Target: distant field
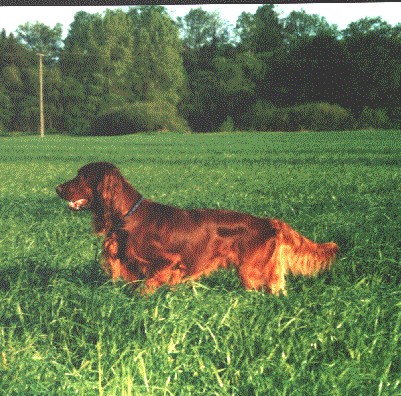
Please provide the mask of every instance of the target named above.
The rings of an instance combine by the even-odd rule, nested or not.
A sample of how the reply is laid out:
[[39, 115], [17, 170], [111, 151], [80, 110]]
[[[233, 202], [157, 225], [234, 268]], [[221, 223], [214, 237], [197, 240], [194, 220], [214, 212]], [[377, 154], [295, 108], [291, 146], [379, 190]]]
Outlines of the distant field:
[[[401, 133], [397, 131], [377, 132], [273, 133], [153, 134], [103, 138], [78, 138], [57, 136], [0, 138], [0, 395], [365, 395], [401, 395]], [[290, 277], [287, 283], [288, 297], [278, 297], [243, 290], [237, 278], [228, 272], [219, 272], [197, 283], [181, 285], [174, 290], [162, 288], [149, 297], [142, 297], [122, 284], [114, 285], [105, 277], [99, 265], [101, 240], [91, 234], [90, 213], [71, 213], [55, 193], [56, 185], [75, 175], [78, 168], [90, 161], [111, 160], [145, 197], [185, 208], [207, 207], [232, 209], [282, 219], [306, 236], [317, 241], [336, 241], [340, 247], [339, 258], [331, 271], [312, 279]]]

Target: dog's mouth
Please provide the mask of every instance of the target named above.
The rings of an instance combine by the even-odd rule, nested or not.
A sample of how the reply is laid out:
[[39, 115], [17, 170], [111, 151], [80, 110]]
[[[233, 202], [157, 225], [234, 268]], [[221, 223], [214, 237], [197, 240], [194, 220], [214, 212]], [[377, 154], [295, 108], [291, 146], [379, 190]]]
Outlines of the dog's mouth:
[[69, 202], [68, 205], [71, 210], [77, 211], [85, 209], [87, 209], [89, 205], [88, 204], [88, 199], [80, 199], [78, 200]]

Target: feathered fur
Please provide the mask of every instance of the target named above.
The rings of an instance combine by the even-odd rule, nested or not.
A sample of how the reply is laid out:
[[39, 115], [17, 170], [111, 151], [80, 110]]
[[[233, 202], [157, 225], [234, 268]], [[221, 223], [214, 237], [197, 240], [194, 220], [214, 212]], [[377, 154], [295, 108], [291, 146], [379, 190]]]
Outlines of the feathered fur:
[[285, 277], [288, 272], [297, 275], [312, 275], [328, 268], [335, 258], [338, 248], [333, 242], [319, 244], [311, 241], [294, 230], [283, 221], [256, 217], [249, 214], [219, 209], [200, 209], [186, 210], [144, 199], [133, 213], [127, 216], [128, 211], [142, 198], [140, 193], [132, 187], [113, 164], [101, 162], [88, 164], [79, 170], [77, 177], [57, 187], [57, 193], [64, 199], [68, 200], [71, 208], [76, 210], [85, 209], [92, 210], [94, 217], [94, 228], [96, 232], [105, 236], [103, 255], [106, 269], [114, 279], [121, 278], [136, 285], [139, 280], [144, 282], [146, 291], [151, 291], [165, 283], [172, 285], [191, 279], [197, 279], [219, 268], [226, 268], [230, 265], [234, 266], [245, 288], [250, 289], [266, 290], [274, 294], [285, 293]]

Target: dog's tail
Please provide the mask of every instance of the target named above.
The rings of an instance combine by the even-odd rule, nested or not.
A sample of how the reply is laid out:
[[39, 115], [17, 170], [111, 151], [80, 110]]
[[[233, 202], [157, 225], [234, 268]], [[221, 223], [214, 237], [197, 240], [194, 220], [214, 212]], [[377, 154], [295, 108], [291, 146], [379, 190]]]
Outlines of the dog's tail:
[[297, 232], [286, 223], [279, 220], [272, 220], [272, 223], [277, 233], [277, 241], [276, 250], [277, 258], [285, 274], [289, 272], [295, 275], [303, 275], [310, 276], [320, 272], [330, 267], [336, 256], [338, 249], [338, 245], [332, 242], [318, 244], [308, 239]]

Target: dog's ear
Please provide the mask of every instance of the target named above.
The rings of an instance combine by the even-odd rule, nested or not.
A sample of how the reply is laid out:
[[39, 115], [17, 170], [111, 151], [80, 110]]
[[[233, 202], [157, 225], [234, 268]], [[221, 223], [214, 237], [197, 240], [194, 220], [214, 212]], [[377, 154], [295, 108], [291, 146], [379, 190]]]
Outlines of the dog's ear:
[[124, 192], [124, 188], [125, 180], [117, 168], [112, 169], [108, 169], [104, 174], [102, 179], [99, 183], [97, 187], [97, 191], [100, 199], [105, 210], [108, 210], [112, 212], [118, 212], [122, 209], [118, 207], [122, 204], [122, 196]]
[[96, 231], [107, 234], [112, 229], [118, 215], [116, 212], [116, 205], [120, 201], [120, 197], [122, 193], [122, 177], [119, 171], [113, 168], [105, 170], [97, 182], [96, 192], [97, 198], [97, 202], [100, 207], [99, 213], [97, 213], [98, 219], [94, 221]]

